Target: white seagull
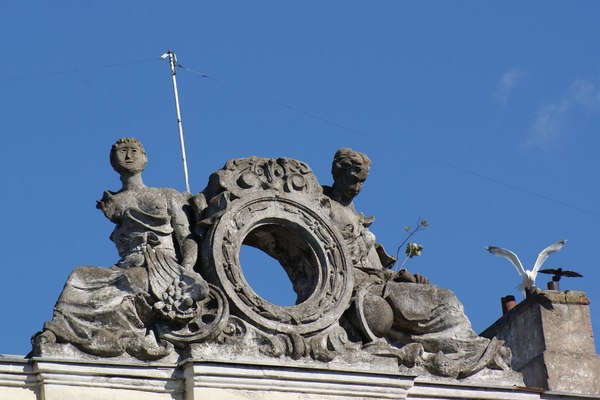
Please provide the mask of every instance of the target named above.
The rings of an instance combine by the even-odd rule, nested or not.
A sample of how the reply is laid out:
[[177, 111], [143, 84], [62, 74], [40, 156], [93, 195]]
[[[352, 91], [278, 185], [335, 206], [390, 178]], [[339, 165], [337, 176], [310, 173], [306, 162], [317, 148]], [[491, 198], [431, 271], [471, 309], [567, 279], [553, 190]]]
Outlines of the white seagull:
[[524, 297], [526, 290], [536, 289], [535, 280], [538, 272], [543, 263], [545, 262], [549, 255], [562, 249], [566, 242], [566, 240], [562, 240], [552, 244], [539, 253], [538, 257], [532, 270], [526, 270], [515, 253], [507, 249], [491, 246], [487, 246], [485, 249], [494, 255], [505, 257], [507, 259], [514, 265], [522, 281], [518, 287], [523, 291]]

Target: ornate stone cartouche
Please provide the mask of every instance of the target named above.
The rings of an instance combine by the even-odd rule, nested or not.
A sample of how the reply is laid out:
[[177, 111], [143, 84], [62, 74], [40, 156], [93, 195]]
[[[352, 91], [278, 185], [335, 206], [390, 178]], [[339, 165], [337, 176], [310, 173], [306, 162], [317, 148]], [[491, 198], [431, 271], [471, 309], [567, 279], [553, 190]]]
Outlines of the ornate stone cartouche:
[[[368, 228], [374, 220], [356, 212], [353, 203], [369, 173], [370, 160], [363, 154], [344, 147], [335, 154], [332, 169], [334, 185], [323, 187], [306, 163], [287, 158], [272, 159], [255, 157], [229, 160], [223, 168], [211, 175], [205, 191], [190, 197], [171, 189], [146, 187], [140, 178], [147, 161], [143, 147], [137, 139], [125, 138], [115, 142], [111, 151], [111, 164], [120, 175], [123, 186], [118, 192], [105, 192], [97, 207], [116, 225], [111, 236], [121, 258], [112, 268], [80, 267], [71, 274], [56, 305], [53, 318], [34, 339], [34, 352], [42, 354], [57, 346], [73, 346], [83, 354], [100, 357], [130, 356], [142, 360], [156, 360], [188, 350], [208, 354], [232, 354], [249, 358], [267, 358], [310, 363], [337, 362], [374, 364], [379, 360], [392, 361], [398, 370], [457, 378], [467, 377], [485, 369], [509, 370], [510, 352], [499, 340], [481, 338], [474, 333], [460, 303], [451, 292], [429, 284], [405, 271], [398, 275], [387, 268], [390, 260]], [[292, 283], [297, 299], [294, 306], [277, 306], [258, 295], [246, 281], [240, 263], [240, 250], [243, 245], [256, 247], [278, 261]]]

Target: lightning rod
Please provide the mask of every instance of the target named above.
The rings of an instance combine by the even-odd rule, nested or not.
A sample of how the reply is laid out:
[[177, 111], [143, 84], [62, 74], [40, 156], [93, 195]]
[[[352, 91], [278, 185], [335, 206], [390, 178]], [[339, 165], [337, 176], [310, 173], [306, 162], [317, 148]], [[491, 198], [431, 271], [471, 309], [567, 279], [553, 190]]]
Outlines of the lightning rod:
[[187, 164], [185, 147], [181, 114], [179, 100], [176, 77], [176, 63], [177, 61], [176, 56], [172, 49], [167, 52], [160, 57], [163, 59], [169, 58], [170, 67], [174, 93], [178, 128], [179, 132], [179, 136], [181, 148], [185, 183], [186, 191], [190, 192]]

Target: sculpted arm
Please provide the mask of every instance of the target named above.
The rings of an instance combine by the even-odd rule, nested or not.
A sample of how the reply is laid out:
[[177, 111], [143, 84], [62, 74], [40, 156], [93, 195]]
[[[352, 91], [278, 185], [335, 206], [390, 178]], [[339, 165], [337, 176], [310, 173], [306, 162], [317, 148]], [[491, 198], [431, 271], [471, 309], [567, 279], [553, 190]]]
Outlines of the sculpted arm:
[[198, 245], [192, 236], [190, 229], [190, 218], [185, 208], [185, 202], [182, 196], [179, 193], [176, 192], [167, 194], [168, 207], [171, 218], [171, 223], [174, 230], [173, 234], [175, 240], [179, 246], [182, 258], [181, 262], [184, 267], [191, 270], [196, 263], [198, 254]]
[[101, 210], [106, 217], [112, 222], [115, 222], [115, 211], [116, 205], [114, 199], [114, 193], [109, 191], [104, 191], [102, 199], [96, 202], [96, 208]]
[[412, 274], [405, 269], [404, 268], [402, 269], [396, 273], [396, 275], [393, 280], [397, 282], [409, 282], [421, 284], [429, 284], [429, 280], [425, 277], [423, 275], [417, 274]]

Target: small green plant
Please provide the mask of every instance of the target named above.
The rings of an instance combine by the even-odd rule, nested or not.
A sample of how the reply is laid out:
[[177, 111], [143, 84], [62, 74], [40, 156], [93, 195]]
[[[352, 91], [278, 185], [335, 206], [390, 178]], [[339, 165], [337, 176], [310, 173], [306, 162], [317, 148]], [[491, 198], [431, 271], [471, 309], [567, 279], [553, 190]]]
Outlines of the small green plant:
[[396, 254], [396, 260], [399, 260], [400, 251], [406, 243], [405, 252], [406, 256], [398, 268], [396, 268], [397, 262], [392, 266], [392, 270], [396, 271], [401, 270], [408, 259], [411, 259], [416, 256], [420, 256], [423, 249], [423, 245], [413, 242], [409, 242], [409, 239], [416, 233], [420, 231], [424, 230], [429, 227], [429, 223], [427, 220], [419, 218], [415, 227], [407, 226], [403, 230], [408, 234], [404, 241], [398, 246]]
[[415, 256], [420, 256], [423, 248], [423, 246], [419, 244], [412, 242], [407, 243], [407, 244], [405, 252], [408, 258], [412, 258]]

